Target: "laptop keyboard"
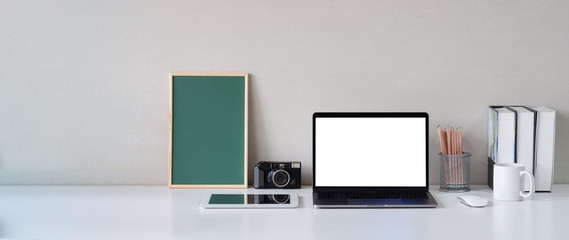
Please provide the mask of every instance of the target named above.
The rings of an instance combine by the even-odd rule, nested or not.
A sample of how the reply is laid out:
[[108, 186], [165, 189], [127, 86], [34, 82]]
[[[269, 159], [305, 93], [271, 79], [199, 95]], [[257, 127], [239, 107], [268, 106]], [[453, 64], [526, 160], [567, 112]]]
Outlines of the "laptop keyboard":
[[343, 199], [391, 199], [395, 198], [400, 199], [428, 199], [426, 192], [330, 192], [328, 193], [319, 193], [320, 198]]

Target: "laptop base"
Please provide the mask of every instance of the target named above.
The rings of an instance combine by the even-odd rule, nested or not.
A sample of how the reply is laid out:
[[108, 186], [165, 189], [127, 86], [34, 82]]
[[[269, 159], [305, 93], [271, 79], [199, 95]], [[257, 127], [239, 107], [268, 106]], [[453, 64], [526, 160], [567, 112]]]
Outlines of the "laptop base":
[[427, 191], [427, 198], [423, 199], [410, 199], [396, 198], [374, 199], [340, 199], [320, 198], [318, 193], [314, 191], [313, 195], [313, 199], [314, 207], [321, 208], [434, 208], [438, 206], [437, 202], [431, 194]]

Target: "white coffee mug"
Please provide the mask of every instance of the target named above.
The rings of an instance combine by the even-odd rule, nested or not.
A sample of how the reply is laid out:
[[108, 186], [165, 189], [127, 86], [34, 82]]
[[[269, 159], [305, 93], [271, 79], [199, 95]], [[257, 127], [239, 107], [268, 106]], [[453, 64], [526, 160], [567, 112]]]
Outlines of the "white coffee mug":
[[[493, 195], [495, 200], [508, 201], [518, 201], [522, 200], [522, 196], [524, 198], [530, 197], [534, 193], [535, 189], [535, 180], [532, 174], [524, 170], [524, 165], [515, 163], [499, 163], [494, 165], [494, 172], [493, 179], [494, 177], [493, 188], [494, 191]], [[524, 186], [522, 179], [525, 174], [528, 177], [527, 180], [530, 184], [530, 191], [526, 194], [523, 192]]]

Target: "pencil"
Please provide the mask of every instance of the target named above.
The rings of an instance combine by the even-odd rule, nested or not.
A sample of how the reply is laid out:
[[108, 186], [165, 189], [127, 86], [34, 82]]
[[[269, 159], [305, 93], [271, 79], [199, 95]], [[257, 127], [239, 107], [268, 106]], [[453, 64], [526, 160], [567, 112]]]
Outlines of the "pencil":
[[460, 127], [459, 132], [459, 137], [460, 141], [459, 144], [459, 148], [460, 154], [463, 154], [463, 150], [462, 135], [462, 130]]
[[[463, 129], [459, 128], [457, 136], [458, 138], [458, 144], [459, 154], [461, 155], [463, 154], [462, 141], [462, 130]], [[465, 182], [463, 164], [463, 160], [464, 159], [460, 158], [459, 166], [460, 172], [460, 182], [463, 183]]]
[[443, 130], [438, 125], [437, 129], [439, 137], [441, 148], [441, 153], [446, 155], [447, 153], [446, 149], [446, 145], [443, 143], [445, 142]]
[[451, 138], [450, 131], [448, 131], [448, 127], [446, 131], [446, 135], [447, 139], [446, 137], [447, 143], [447, 150], [450, 152], [447, 154], [452, 154], [450, 153], [451, 149]]
[[[437, 129], [439, 136], [440, 143], [441, 147], [441, 152], [443, 155], [447, 155], [446, 145], [445, 142], [446, 142], [445, 135], [444, 131], [438, 125]], [[445, 180], [445, 182], [448, 182], [449, 180], [446, 157], [442, 156], [443, 168]]]

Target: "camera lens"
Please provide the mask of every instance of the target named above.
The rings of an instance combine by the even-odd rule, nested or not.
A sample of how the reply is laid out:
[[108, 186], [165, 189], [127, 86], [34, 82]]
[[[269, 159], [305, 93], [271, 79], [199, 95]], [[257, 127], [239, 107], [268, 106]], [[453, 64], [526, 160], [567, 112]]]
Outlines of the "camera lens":
[[287, 186], [290, 180], [290, 176], [288, 172], [284, 170], [280, 169], [270, 173], [269, 177], [272, 181], [277, 187], [282, 187]]

